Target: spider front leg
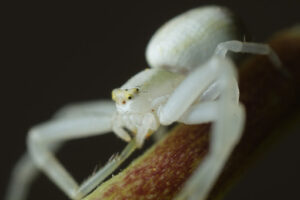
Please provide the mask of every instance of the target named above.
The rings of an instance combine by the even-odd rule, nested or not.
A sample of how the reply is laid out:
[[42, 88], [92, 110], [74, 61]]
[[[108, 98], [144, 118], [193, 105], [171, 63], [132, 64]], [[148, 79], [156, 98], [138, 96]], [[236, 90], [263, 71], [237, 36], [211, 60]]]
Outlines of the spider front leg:
[[[180, 86], [176, 89], [160, 112], [160, 119], [162, 124], [168, 124], [176, 121], [180, 121], [189, 124], [197, 124], [207, 122], [213, 122], [209, 152], [205, 160], [194, 173], [176, 199], [183, 199], [188, 197], [191, 199], [204, 199], [210, 190], [216, 180], [232, 150], [240, 139], [242, 129], [244, 121], [244, 112], [243, 108], [238, 102], [238, 96], [239, 96], [237, 83], [235, 79], [235, 71], [233, 63], [228, 59], [218, 56], [214, 56], [204, 65], [200, 66], [185, 79]], [[218, 86], [213, 86], [215, 82]]]
[[[113, 118], [115, 111], [115, 107], [114, 103], [106, 101], [97, 102], [81, 104], [70, 106], [59, 111], [52, 120], [34, 127], [30, 130], [28, 138], [28, 145], [29, 155], [24, 156], [16, 167], [10, 184], [6, 198], [8, 200], [18, 200], [25, 199], [28, 186], [26, 185], [22, 185], [22, 183], [30, 183], [34, 177], [35, 165], [39, 168], [71, 199], [78, 199], [86, 195], [108, 176], [112, 172], [132, 153], [135, 148], [135, 141], [130, 142], [121, 154], [121, 155], [112, 160], [80, 186], [76, 182], [55, 157], [52, 153], [65, 141], [71, 139], [85, 137], [94, 136], [106, 133], [112, 131]], [[23, 176], [29, 170], [31, 174]], [[22, 168], [25, 166], [29, 166], [26, 168]]]

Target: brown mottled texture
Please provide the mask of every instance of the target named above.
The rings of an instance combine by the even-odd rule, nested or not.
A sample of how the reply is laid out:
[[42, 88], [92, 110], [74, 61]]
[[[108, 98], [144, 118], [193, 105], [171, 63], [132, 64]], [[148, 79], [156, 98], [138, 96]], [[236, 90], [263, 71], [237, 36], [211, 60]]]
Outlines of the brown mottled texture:
[[[267, 58], [262, 56], [257, 56], [249, 60], [240, 66], [239, 70], [241, 97], [241, 101], [245, 105], [247, 112], [247, 119], [244, 133], [240, 143], [234, 151], [216, 184], [208, 198], [213, 199], [221, 198], [229, 187], [266, 143], [275, 135], [274, 131], [284, 130], [285, 122], [291, 122], [293, 117], [299, 110], [299, 99], [300, 61], [298, 57], [300, 56], [300, 28], [291, 30], [276, 35], [270, 42], [271, 46], [275, 49], [283, 63], [285, 68], [290, 72], [292, 78], [286, 78], [277, 70], [272, 66]], [[163, 140], [158, 143], [130, 165], [127, 169], [112, 178], [95, 190], [92, 194], [85, 198], [85, 200], [102, 200], [111, 199], [115, 200], [156, 199], [172, 199], [181, 188], [183, 184], [202, 160], [208, 150], [209, 125], [205, 124], [203, 125], [191, 126], [179, 125]]]
[[196, 126], [177, 126], [168, 137], [147, 152], [146, 155], [132, 163], [132, 167], [130, 167], [118, 175], [117, 174], [117, 179], [113, 178], [98, 189], [92, 196], [88, 198], [89, 200], [108, 199], [120, 200], [131, 199], [172, 199], [176, 191], [178, 191], [186, 179], [192, 172], [204, 156], [207, 151], [209, 125]]

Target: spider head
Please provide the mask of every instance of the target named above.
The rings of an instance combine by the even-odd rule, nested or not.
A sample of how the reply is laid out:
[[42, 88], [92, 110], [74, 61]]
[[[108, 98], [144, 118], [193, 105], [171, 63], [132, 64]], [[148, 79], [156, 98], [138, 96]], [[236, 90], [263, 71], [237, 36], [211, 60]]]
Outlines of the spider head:
[[120, 88], [118, 89], [114, 89], [112, 92], [112, 98], [116, 103], [118, 105], [124, 105], [124, 106], [134, 98], [139, 92], [139, 88], [124, 89], [120, 89]]

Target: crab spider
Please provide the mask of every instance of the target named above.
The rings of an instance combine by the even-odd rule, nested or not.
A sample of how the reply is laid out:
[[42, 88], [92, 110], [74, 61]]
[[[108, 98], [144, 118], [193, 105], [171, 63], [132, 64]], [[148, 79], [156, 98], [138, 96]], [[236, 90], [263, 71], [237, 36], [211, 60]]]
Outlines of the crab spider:
[[[276, 66], [280, 66], [280, 62], [276, 55], [268, 45], [237, 41], [240, 37], [240, 32], [230, 11], [225, 8], [217, 6], [207, 6], [193, 9], [178, 16], [163, 25], [152, 37], [146, 49], [146, 58], [151, 68], [140, 72], [132, 77], [121, 87], [112, 91], [112, 99], [116, 102], [108, 101], [100, 101], [70, 105], [62, 109], [50, 120], [30, 129], [27, 142], [28, 152], [15, 167], [7, 195], [5, 200], [20, 200], [25, 199], [29, 184], [36, 175], [36, 168], [41, 169], [70, 199], [80, 199], [86, 195], [98, 185], [132, 153], [136, 147], [141, 147], [145, 139], [158, 129], [160, 125], [169, 125], [175, 122], [182, 122], [186, 124], [197, 124], [207, 122], [212, 122], [212, 129], [209, 153], [205, 160], [194, 173], [176, 199], [182, 199], [187, 197], [191, 199], [204, 199], [218, 176], [225, 162], [241, 136], [245, 116], [243, 107], [239, 102], [239, 92], [236, 73], [234, 64], [226, 54], [229, 51], [268, 55]], [[129, 143], [123, 152], [111, 161], [80, 186], [76, 182], [55, 157], [54, 154], [65, 141], [70, 139], [100, 135], [112, 131], [121, 138]], [[132, 139], [129, 132], [134, 133], [135, 137]]]

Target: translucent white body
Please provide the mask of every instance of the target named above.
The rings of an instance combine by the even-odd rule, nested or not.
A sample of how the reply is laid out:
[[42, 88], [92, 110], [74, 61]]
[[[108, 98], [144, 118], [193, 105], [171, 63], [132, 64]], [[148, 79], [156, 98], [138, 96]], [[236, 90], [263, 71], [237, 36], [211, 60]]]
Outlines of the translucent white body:
[[[27, 186], [35, 176], [36, 167], [40, 169], [71, 199], [80, 199], [91, 191], [122, 163], [133, 151], [137, 147], [141, 146], [146, 138], [158, 129], [160, 125], [168, 125], [177, 121], [189, 124], [197, 124], [207, 122], [213, 122], [211, 141], [209, 154], [193, 175], [177, 198], [204, 199], [218, 176], [231, 151], [239, 140], [242, 131], [244, 120], [244, 111], [242, 106], [239, 102], [239, 93], [234, 64], [226, 55], [227, 51], [255, 53], [268, 55], [275, 64], [280, 65], [278, 58], [267, 45], [236, 41], [239, 31], [230, 12], [224, 8], [216, 6], [209, 6], [191, 10], [176, 17], [168, 22], [154, 34], [146, 50], [146, 57], [149, 64], [152, 68], [141, 72], [132, 77], [123, 86], [112, 91], [112, 97], [115, 102], [109, 101], [100, 101], [71, 105], [62, 109], [49, 121], [33, 127], [29, 132], [27, 144], [28, 148], [28, 154], [24, 156], [15, 168], [7, 195], [5, 200], [21, 200], [26, 197]], [[57, 151], [64, 141], [75, 138], [94, 136], [106, 133], [112, 131], [127, 142], [131, 141], [122, 153], [83, 183], [79, 185], [54, 156], [53, 152]], [[131, 132], [135, 135], [133, 141]]]

